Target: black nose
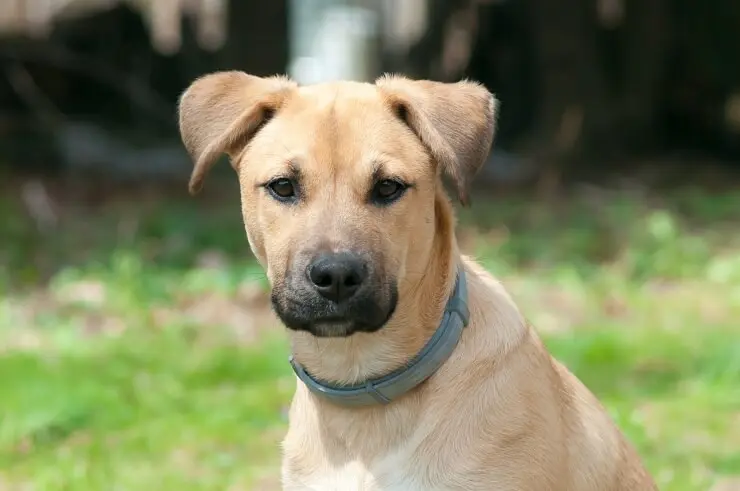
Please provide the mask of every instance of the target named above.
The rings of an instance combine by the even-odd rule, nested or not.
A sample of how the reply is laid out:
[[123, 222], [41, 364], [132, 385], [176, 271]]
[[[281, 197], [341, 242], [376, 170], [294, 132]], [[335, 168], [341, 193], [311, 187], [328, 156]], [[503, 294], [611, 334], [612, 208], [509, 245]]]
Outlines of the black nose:
[[365, 264], [361, 259], [354, 254], [343, 252], [344, 253], [321, 254], [308, 267], [307, 274], [310, 281], [318, 292], [327, 299], [337, 303], [347, 300], [355, 294], [367, 276]]

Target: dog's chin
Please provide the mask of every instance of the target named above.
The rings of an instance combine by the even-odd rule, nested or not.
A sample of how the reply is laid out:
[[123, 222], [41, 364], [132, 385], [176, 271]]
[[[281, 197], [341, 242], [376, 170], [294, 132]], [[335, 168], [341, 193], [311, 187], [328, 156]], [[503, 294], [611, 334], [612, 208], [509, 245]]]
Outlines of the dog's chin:
[[347, 312], [336, 312], [321, 303], [308, 302], [304, 303], [289, 299], [273, 291], [272, 300], [273, 308], [279, 319], [289, 330], [307, 332], [316, 337], [325, 338], [339, 338], [348, 337], [359, 332], [370, 333], [377, 332], [385, 326], [394, 314], [397, 302], [397, 294], [393, 290], [388, 297], [389, 301], [386, 307], [380, 305], [376, 302], [363, 302], [361, 308], [357, 306], [343, 309]]
[[304, 330], [311, 333], [314, 337], [329, 338], [341, 338], [350, 336], [357, 332], [373, 332], [383, 327], [381, 326], [373, 329], [359, 328], [354, 321], [338, 320], [336, 321], [320, 321], [312, 324], [306, 325]]

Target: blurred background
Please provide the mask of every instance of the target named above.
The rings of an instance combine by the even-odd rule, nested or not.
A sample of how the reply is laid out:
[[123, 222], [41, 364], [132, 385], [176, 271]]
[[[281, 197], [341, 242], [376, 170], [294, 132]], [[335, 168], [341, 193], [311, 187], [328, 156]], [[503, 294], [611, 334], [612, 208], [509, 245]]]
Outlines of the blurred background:
[[294, 387], [284, 333], [271, 314], [264, 275], [251, 257], [240, 216], [237, 185], [227, 164], [216, 170], [199, 197], [188, 198], [185, 186], [192, 166], [177, 137], [176, 98], [195, 77], [214, 70], [239, 69], [259, 76], [285, 72], [303, 84], [341, 78], [370, 81], [387, 70], [442, 81], [478, 79], [501, 99], [498, 134], [488, 161], [477, 180], [473, 207], [459, 211], [460, 246], [502, 279], [552, 351], [599, 396], [639, 450], [663, 491], [740, 491], [740, 127], [740, 2], [735, 0], [272, 0], [0, 0], [0, 490], [278, 490], [279, 442], [285, 430], [285, 411]]

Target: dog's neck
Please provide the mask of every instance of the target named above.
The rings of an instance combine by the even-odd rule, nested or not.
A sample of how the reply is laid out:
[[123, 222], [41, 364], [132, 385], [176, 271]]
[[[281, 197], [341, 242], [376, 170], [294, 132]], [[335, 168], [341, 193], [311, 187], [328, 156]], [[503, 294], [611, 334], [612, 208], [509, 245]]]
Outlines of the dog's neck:
[[317, 338], [305, 332], [291, 332], [291, 345], [294, 358], [314, 378], [336, 384], [355, 384], [386, 375], [402, 366], [417, 355], [433, 335], [439, 326], [448, 300], [455, 286], [457, 269], [460, 264], [460, 258], [454, 235], [454, 220], [449, 203], [438, 199], [436, 207], [438, 232], [431, 247], [429, 264], [421, 275], [409, 275], [400, 288], [399, 302], [392, 320], [380, 330], [374, 333], [356, 333], [346, 338]]

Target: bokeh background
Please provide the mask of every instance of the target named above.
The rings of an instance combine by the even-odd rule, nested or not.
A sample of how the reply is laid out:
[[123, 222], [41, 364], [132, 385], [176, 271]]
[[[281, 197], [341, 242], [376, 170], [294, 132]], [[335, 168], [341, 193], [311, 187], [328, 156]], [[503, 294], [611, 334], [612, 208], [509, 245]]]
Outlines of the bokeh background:
[[286, 72], [302, 83], [341, 78], [370, 81], [385, 70], [450, 82], [467, 76], [481, 81], [502, 100], [498, 138], [477, 183], [472, 209], [459, 210], [461, 246], [502, 279], [552, 350], [600, 397], [643, 456], [663, 491], [740, 490], [740, 39], [740, 2], [734, 0], [275, 0], [0, 0], [0, 491], [93, 490], [278, 490], [279, 442], [286, 426], [285, 411], [294, 387], [284, 333], [270, 312], [265, 279], [249, 250], [240, 217], [237, 185], [227, 165], [220, 166], [197, 199], [186, 196], [190, 163], [177, 138], [175, 108], [178, 95], [198, 75], [220, 69], [240, 69], [260, 76]]

